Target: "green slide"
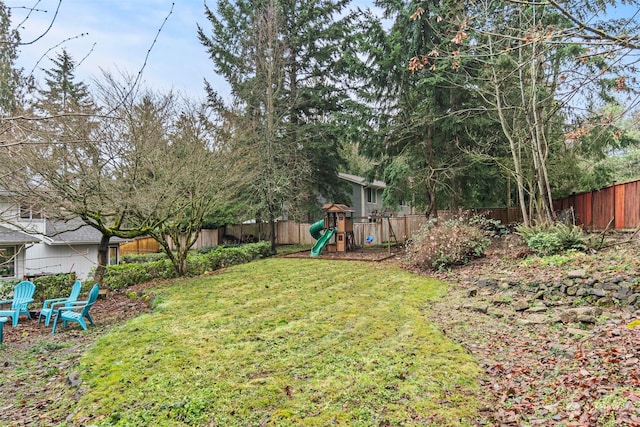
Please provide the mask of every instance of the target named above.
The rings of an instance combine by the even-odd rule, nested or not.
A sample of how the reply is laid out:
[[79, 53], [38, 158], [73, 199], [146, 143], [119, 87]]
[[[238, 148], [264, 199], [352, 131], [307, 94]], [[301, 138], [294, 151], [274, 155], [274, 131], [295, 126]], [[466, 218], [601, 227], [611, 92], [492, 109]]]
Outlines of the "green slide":
[[323, 233], [322, 232], [324, 225], [324, 220], [320, 220], [310, 226], [310, 233], [314, 238], [318, 240], [312, 249], [310, 255], [313, 256], [319, 256], [322, 250], [334, 234], [336, 230], [334, 229], [330, 229]]

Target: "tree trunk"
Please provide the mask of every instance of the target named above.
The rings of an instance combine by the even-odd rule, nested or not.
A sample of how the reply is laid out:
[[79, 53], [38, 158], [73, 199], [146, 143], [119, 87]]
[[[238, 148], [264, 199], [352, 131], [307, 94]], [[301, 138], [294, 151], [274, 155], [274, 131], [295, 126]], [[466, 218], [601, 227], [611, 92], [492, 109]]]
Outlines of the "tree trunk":
[[108, 261], [110, 235], [102, 234], [100, 242], [98, 248], [97, 260], [98, 264], [94, 274], [94, 283], [101, 284], [103, 280], [106, 268]]
[[270, 216], [269, 221], [270, 225], [271, 237], [271, 252], [274, 256], [277, 252], [276, 247], [276, 224], [275, 217], [273, 213], [270, 208]]

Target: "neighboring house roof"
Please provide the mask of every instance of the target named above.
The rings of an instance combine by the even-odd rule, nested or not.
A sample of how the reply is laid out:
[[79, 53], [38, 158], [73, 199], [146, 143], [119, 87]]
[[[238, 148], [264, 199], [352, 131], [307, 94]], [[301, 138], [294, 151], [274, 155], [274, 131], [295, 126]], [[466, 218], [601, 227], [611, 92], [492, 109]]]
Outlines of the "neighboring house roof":
[[386, 184], [382, 181], [378, 180], [374, 180], [370, 183], [366, 178], [354, 175], [339, 172], [338, 174], [339, 178], [343, 179], [350, 182], [366, 187], [377, 189], [382, 189], [386, 188]]
[[[85, 244], [98, 244], [101, 239], [101, 233], [96, 229], [84, 223], [80, 219], [65, 221], [56, 221], [46, 220], [46, 230], [45, 243], [52, 245]], [[130, 241], [133, 239], [124, 239], [116, 237], [112, 237], [109, 243], [117, 243]]]
[[23, 232], [6, 228], [0, 225], [0, 244], [22, 244], [39, 242], [39, 239], [38, 239]]

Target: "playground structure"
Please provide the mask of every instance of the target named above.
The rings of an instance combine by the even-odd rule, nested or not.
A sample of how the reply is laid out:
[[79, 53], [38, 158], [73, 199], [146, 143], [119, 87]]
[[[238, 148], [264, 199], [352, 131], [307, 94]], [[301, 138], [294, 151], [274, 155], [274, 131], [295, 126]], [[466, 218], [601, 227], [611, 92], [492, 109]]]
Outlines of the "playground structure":
[[346, 205], [329, 203], [322, 206], [324, 218], [312, 224], [309, 231], [313, 238], [318, 240], [311, 251], [311, 256], [319, 256], [324, 248], [326, 247], [329, 252], [345, 252], [355, 250], [353, 227], [353, 215], [355, 210]]

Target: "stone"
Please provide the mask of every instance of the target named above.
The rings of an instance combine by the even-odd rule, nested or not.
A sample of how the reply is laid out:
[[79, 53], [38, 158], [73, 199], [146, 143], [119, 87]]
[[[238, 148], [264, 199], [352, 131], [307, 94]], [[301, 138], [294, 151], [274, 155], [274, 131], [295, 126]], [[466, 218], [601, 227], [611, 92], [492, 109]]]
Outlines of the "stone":
[[593, 324], [597, 323], [597, 319], [595, 316], [587, 315], [582, 314], [577, 316], [577, 321], [584, 323], [588, 323]]
[[551, 323], [550, 319], [545, 315], [541, 314], [532, 314], [530, 315], [518, 320], [519, 323], [523, 325], [534, 325]]
[[590, 289], [588, 294], [596, 297], [601, 298], [607, 295], [607, 292], [603, 289]]
[[81, 384], [80, 373], [78, 372], [73, 372], [68, 376], [67, 380], [67, 384], [71, 386], [72, 387], [77, 387]]
[[572, 270], [567, 272], [567, 277], [571, 279], [575, 279], [577, 278], [579, 279], [584, 278], [588, 275], [585, 269], [578, 269], [576, 270]]
[[478, 289], [476, 288], [472, 288], [467, 291], [467, 297], [473, 297], [477, 296], [478, 292]]
[[481, 279], [477, 281], [477, 285], [481, 287], [490, 287], [495, 285], [496, 284], [494, 280], [492, 279]]
[[523, 311], [528, 309], [529, 307], [529, 302], [526, 300], [518, 300], [513, 303], [513, 307], [515, 311]]
[[579, 307], [575, 307], [570, 309], [576, 313], [576, 315], [589, 315], [598, 317], [598, 316], [602, 315], [602, 309], [598, 307], [590, 306], [583, 306]]
[[572, 328], [568, 327], [566, 330], [570, 335], [582, 337], [589, 335], [589, 332], [590, 331], [577, 328]]
[[537, 305], [535, 306], [530, 307], [525, 311], [528, 313], [539, 313], [548, 311], [548, 307], [547, 307], [544, 305]]
[[463, 308], [472, 311], [479, 312], [485, 314], [487, 314], [488, 310], [488, 305], [464, 305]]
[[572, 310], [564, 310], [559, 313], [559, 316], [562, 323], [573, 323], [577, 321], [577, 314]]
[[509, 283], [505, 282], [500, 282], [498, 286], [499, 289], [503, 291], [509, 290], [511, 287], [511, 285]]
[[618, 289], [618, 294], [628, 295], [631, 294], [631, 288], [626, 284], [621, 284]]
[[573, 285], [566, 287], [566, 294], [570, 296], [575, 296], [577, 292], [578, 288], [577, 286]]
[[537, 292], [533, 297], [534, 300], [539, 299], [543, 299], [545, 295], [545, 292], [541, 290]]

